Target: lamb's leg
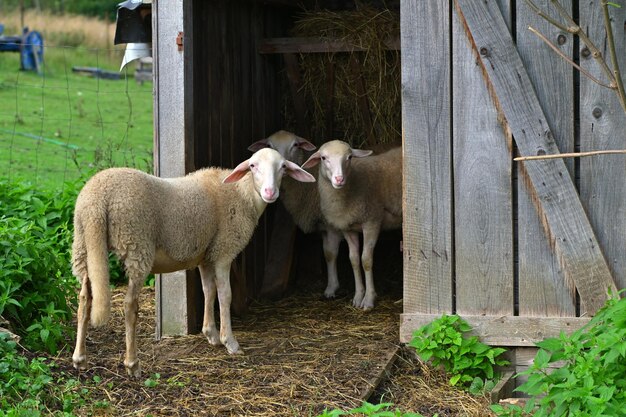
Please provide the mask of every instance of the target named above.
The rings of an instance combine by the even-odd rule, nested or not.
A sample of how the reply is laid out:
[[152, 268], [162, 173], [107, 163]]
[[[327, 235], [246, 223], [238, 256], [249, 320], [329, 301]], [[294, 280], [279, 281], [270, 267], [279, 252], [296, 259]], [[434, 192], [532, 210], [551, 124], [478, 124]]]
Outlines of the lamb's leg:
[[348, 244], [350, 261], [352, 265], [355, 283], [355, 294], [353, 300], [353, 306], [360, 308], [365, 291], [362, 280], [360, 261], [361, 257], [359, 247], [360, 249], [359, 235], [355, 232], [344, 232], [344, 236]]
[[86, 369], [87, 364], [86, 357], [86, 337], [92, 302], [89, 280], [86, 275], [82, 280], [81, 290], [79, 296], [79, 304], [77, 314], [77, 325], [76, 344], [72, 359], [73, 359], [73, 366], [77, 369]]
[[240, 349], [239, 345], [232, 332], [230, 311], [230, 307], [232, 296], [230, 284], [230, 263], [225, 264], [216, 264], [216, 280], [215, 280], [219, 302], [220, 314], [220, 340], [230, 354], [241, 354], [244, 352]]
[[141, 289], [145, 279], [144, 275], [129, 276], [128, 288], [124, 302], [125, 321], [126, 337], [126, 354], [124, 362], [128, 374], [132, 377], [139, 378], [141, 374], [140, 364], [137, 357], [136, 334], [136, 328], [138, 312], [138, 301]]
[[333, 230], [328, 230], [322, 233], [324, 257], [326, 261], [328, 282], [324, 294], [326, 298], [331, 298], [335, 297], [337, 289], [339, 288], [339, 284], [337, 272], [337, 263], [336, 265], [337, 256], [342, 238], [341, 234]]
[[219, 332], [216, 326], [214, 312], [214, 305], [216, 294], [215, 273], [214, 266], [201, 264], [199, 266], [204, 296], [204, 314], [202, 332], [207, 338], [211, 345], [220, 345], [220, 341]]
[[380, 231], [380, 225], [367, 225], [363, 227], [363, 244], [362, 263], [365, 275], [365, 282], [366, 288], [365, 295], [359, 307], [366, 311], [371, 310], [374, 306], [376, 295], [373, 274], [373, 256], [374, 250]]

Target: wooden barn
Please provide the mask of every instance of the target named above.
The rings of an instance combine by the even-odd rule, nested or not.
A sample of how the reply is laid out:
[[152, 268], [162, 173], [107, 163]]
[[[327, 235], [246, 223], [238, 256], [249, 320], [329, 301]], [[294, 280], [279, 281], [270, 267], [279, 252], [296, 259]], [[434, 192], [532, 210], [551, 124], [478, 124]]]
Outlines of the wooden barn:
[[[399, 324], [402, 343], [409, 340], [414, 330], [444, 313], [457, 313], [470, 322], [485, 343], [517, 348], [516, 365], [527, 364], [535, 341], [580, 327], [605, 302], [607, 291], [626, 287], [626, 165], [623, 155], [603, 155], [579, 158], [514, 161], [514, 157], [626, 148], [626, 116], [614, 91], [597, 83], [569, 64], [528, 28], [532, 26], [558, 51], [585, 71], [608, 84], [592, 51], [577, 37], [544, 21], [525, 1], [497, 0], [402, 0], [398, 2], [374, 2], [376, 7], [394, 7], [400, 23], [400, 43], [387, 45], [401, 54], [400, 101], [394, 111], [400, 116], [404, 159], [403, 292], [403, 313]], [[247, 145], [291, 124], [296, 133], [306, 135], [310, 122], [299, 108], [300, 62], [307, 53], [341, 54], [359, 49], [341, 42], [287, 39], [302, 7], [286, 0], [154, 0], [151, 4], [155, 100], [155, 170], [160, 177], [178, 176], [207, 165], [234, 166], [249, 155]], [[289, 272], [302, 259], [289, 252], [298, 236], [279, 205], [268, 210], [247, 250], [234, 264], [232, 278], [236, 308], [244, 309], [247, 298], [265, 291], [279, 293]], [[161, 275], [157, 285], [158, 335], [197, 332], [201, 324], [201, 287], [194, 271]], [[563, 7], [580, 22], [608, 61], [609, 50], [599, 1], [562, 0]], [[610, 8], [620, 68], [626, 70], [626, 8]], [[303, 7], [354, 10], [354, 1], [302, 1]], [[538, 0], [536, 4], [560, 20], [549, 0]], [[291, 91], [292, 104], [285, 106], [285, 91]], [[376, 124], [376, 119], [363, 117], [364, 123]], [[368, 106], [359, 107], [367, 117]], [[320, 145], [323, 136], [311, 140]]]

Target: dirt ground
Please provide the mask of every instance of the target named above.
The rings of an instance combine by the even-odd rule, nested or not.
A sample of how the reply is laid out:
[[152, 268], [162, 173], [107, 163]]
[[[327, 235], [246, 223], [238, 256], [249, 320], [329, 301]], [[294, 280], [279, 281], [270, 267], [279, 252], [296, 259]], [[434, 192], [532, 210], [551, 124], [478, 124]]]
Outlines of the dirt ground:
[[78, 376], [84, 387], [89, 389], [91, 401], [78, 412], [82, 415], [126, 416], [316, 416], [326, 408], [347, 410], [360, 405], [365, 398], [374, 403], [391, 402], [404, 412], [419, 412], [426, 416], [489, 416], [488, 401], [450, 388], [444, 376], [422, 364], [405, 348], [398, 345], [399, 317], [402, 310], [401, 291], [390, 291], [383, 287], [374, 310], [366, 313], [351, 306], [347, 289], [342, 297], [332, 300], [322, 299], [323, 285], [321, 281], [307, 288], [300, 288], [279, 301], [253, 302], [245, 317], [233, 317], [233, 330], [246, 354], [230, 356], [222, 346], [212, 347], [202, 335], [179, 336], [155, 340], [154, 289], [147, 288], [142, 291], [138, 332], [138, 348], [143, 372], [140, 380], [129, 379], [123, 366], [124, 344], [123, 308], [124, 287], [114, 291], [112, 319], [105, 327], [89, 330], [87, 345], [89, 369], [80, 373], [71, 368], [71, 351], [59, 357], [60, 370]]

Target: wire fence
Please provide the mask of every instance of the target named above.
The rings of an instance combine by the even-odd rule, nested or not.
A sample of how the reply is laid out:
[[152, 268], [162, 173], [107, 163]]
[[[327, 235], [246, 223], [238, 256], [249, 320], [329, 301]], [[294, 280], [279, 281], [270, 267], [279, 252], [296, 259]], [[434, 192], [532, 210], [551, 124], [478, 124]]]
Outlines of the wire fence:
[[[29, 69], [20, 51], [0, 51], [0, 177], [13, 181], [27, 181], [43, 187], [61, 189], [71, 183], [83, 180], [98, 170], [113, 166], [131, 166], [148, 172], [152, 171], [153, 125], [153, 92], [151, 78], [145, 76], [149, 68], [138, 68], [138, 62], [130, 63], [120, 71], [124, 48], [92, 49], [73, 46], [42, 46], [41, 62]], [[21, 44], [19, 50], [35, 46], [34, 44]], [[139, 69], [142, 76], [134, 79]]]

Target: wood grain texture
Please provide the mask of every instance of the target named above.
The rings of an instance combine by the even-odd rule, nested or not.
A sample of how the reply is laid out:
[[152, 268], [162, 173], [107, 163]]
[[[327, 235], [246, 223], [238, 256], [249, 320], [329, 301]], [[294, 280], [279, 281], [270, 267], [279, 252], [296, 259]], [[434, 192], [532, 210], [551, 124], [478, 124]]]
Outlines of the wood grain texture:
[[[525, 2], [517, 2], [517, 47], [521, 58], [536, 93], [557, 146], [560, 152], [572, 152], [575, 146], [574, 135], [574, 87], [573, 72], [571, 66], [555, 53], [527, 28], [531, 26], [540, 31], [567, 56], [573, 57], [574, 36], [562, 32], [534, 13]], [[576, 316], [575, 293], [567, 286], [563, 271], [543, 229], [541, 221], [533, 203], [531, 191], [526, 181], [519, 181], [517, 185], [518, 193], [518, 243], [519, 265], [519, 315], [524, 316]], [[565, 161], [570, 177], [574, 179], [574, 160]], [[551, 9], [550, 0], [543, 0], [536, 3], [545, 10]], [[564, 7], [571, 9], [571, 1], [560, 1]]]
[[454, 187], [456, 277], [456, 310], [458, 314], [491, 315], [514, 314], [513, 218], [511, 184], [511, 159], [510, 140], [500, 127], [497, 111], [485, 86], [481, 69], [477, 63], [457, 15], [453, 13], [453, 49], [452, 53], [453, 105], [454, 122], [453, 131]]
[[403, 220], [404, 292], [404, 312], [439, 313], [450, 312], [452, 308], [452, 267], [453, 263], [452, 240], [451, 144], [450, 67], [449, 2], [444, 0], [421, 2], [401, 0], [402, 86], [403, 168], [404, 216]]
[[[187, 41], [183, 53], [171, 47], [171, 40], [176, 38], [177, 34], [185, 29], [183, 25], [185, 9], [182, 3], [168, 0], [160, 0], [153, 11], [155, 15], [155, 41], [153, 46], [155, 79], [155, 92], [154, 125], [155, 136], [154, 163], [155, 174], [162, 177], [174, 177], [183, 176], [193, 169], [193, 129], [188, 125], [189, 119], [184, 110], [189, 109], [190, 85], [186, 84], [188, 72], [185, 68], [185, 54], [191, 51], [190, 45]], [[201, 320], [201, 314], [196, 314], [198, 310], [196, 301], [202, 290], [193, 272], [181, 271], [173, 273], [157, 275], [156, 290], [156, 313], [157, 319], [156, 334], [157, 338], [167, 335], [192, 333], [198, 330], [198, 324]]]
[[[586, 324], [591, 319], [578, 317], [566, 318], [536, 317], [538, 318], [511, 316], [482, 316], [462, 315], [460, 316], [472, 326], [472, 335], [478, 336], [482, 342], [491, 346], [534, 346], [534, 343], [549, 337], [558, 337], [561, 331], [569, 334]], [[406, 313], [401, 315], [400, 340], [404, 344], [410, 341], [414, 331], [440, 317], [440, 315], [424, 314], [412, 314]]]
[[[583, 303], [590, 312], [594, 312], [603, 305], [607, 298], [606, 289], [616, 290], [611, 274], [564, 163], [560, 158], [551, 160], [526, 162], [523, 167], [523, 178], [527, 181], [544, 227], [569, 283], [577, 286]], [[458, 12], [464, 21], [485, 72], [485, 79], [504, 118], [516, 141], [521, 155], [533, 155], [539, 152], [554, 154], [559, 152], [533, 88], [502, 17], [495, 4], [462, 0], [455, 0]]]
[[[580, 165], [581, 173], [580, 190], [581, 198], [613, 275], [619, 288], [626, 288], [626, 177], [626, 164], [624, 155], [607, 155], [581, 159]], [[626, 149], [626, 118], [614, 92], [597, 85], [581, 74], [580, 81], [580, 141], [581, 151], [593, 151], [611, 149]], [[601, 50], [610, 66], [609, 52], [606, 45], [606, 36], [599, 0], [580, 3], [580, 18], [590, 37]], [[624, 26], [626, 19], [626, 9], [623, 4], [621, 8], [609, 7], [613, 22], [613, 33], [622, 74], [626, 74], [626, 33]], [[600, 79], [606, 80], [594, 59], [585, 57], [581, 51], [581, 66]]]

